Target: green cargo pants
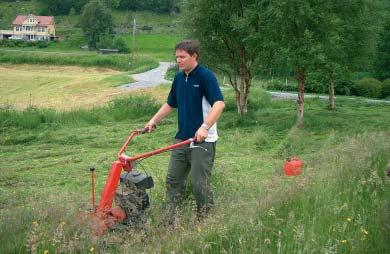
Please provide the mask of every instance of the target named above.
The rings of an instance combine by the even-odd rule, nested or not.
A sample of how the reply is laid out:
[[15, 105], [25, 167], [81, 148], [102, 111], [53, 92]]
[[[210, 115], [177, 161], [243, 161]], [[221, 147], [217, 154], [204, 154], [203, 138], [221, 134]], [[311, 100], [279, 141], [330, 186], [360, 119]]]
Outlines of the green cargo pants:
[[[203, 142], [194, 144], [201, 147], [190, 148], [189, 145], [173, 150], [170, 159], [166, 181], [167, 187], [167, 193], [166, 193], [168, 216], [173, 216], [178, 206], [182, 201], [185, 188], [185, 182], [189, 174], [192, 185], [192, 189], [196, 202], [198, 216], [204, 216], [209, 211], [213, 204], [213, 196], [210, 183], [211, 179], [211, 171], [214, 163], [216, 146], [216, 142]], [[181, 142], [183, 140], [176, 139], [175, 143]]]

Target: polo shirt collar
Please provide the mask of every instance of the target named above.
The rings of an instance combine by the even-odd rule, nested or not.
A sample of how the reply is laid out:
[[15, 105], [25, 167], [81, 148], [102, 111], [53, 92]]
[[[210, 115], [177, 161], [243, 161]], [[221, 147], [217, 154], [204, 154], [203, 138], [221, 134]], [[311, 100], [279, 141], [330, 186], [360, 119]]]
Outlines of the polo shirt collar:
[[[188, 74], [188, 76], [192, 75], [196, 75], [196, 74], [198, 71], [200, 67], [200, 66], [199, 62], [194, 69]], [[187, 76], [187, 74], [183, 71], [184, 76]]]

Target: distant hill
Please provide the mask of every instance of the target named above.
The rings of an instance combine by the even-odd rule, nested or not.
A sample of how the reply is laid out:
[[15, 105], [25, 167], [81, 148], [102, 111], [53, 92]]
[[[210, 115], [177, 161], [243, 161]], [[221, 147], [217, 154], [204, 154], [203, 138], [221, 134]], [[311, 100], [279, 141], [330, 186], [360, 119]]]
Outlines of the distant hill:
[[[131, 11], [131, 9], [125, 10], [121, 10], [120, 6], [112, 11], [116, 33], [130, 33], [133, 21], [135, 17], [139, 33], [178, 33], [177, 26], [179, 14], [174, 14], [155, 11]], [[12, 22], [17, 15], [25, 15], [31, 13], [37, 15], [51, 15], [48, 13], [42, 13], [42, 6], [36, 1], [8, 1], [0, 0], [0, 29], [12, 29]], [[69, 30], [73, 30], [78, 27], [80, 14], [78, 14], [72, 10], [70, 14], [62, 15], [54, 15], [59, 34], [64, 33], [69, 34]]]

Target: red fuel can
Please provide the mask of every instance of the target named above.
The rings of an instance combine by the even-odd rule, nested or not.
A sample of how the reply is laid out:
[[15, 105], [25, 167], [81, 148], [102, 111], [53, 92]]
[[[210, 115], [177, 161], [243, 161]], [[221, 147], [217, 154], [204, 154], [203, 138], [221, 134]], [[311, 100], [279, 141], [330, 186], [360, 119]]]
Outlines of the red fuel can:
[[292, 176], [301, 175], [302, 171], [302, 167], [303, 163], [302, 162], [299, 158], [295, 157], [290, 157], [292, 158], [288, 159], [284, 165], [284, 169], [285, 175], [290, 176]]

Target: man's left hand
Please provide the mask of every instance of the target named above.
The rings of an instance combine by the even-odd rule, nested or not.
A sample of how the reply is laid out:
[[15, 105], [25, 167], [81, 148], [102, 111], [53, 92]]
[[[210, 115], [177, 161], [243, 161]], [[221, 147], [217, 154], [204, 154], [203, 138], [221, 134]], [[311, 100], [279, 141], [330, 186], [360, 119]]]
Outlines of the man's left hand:
[[195, 138], [198, 143], [202, 142], [207, 138], [208, 134], [208, 130], [206, 128], [202, 127], [200, 127], [195, 134]]

